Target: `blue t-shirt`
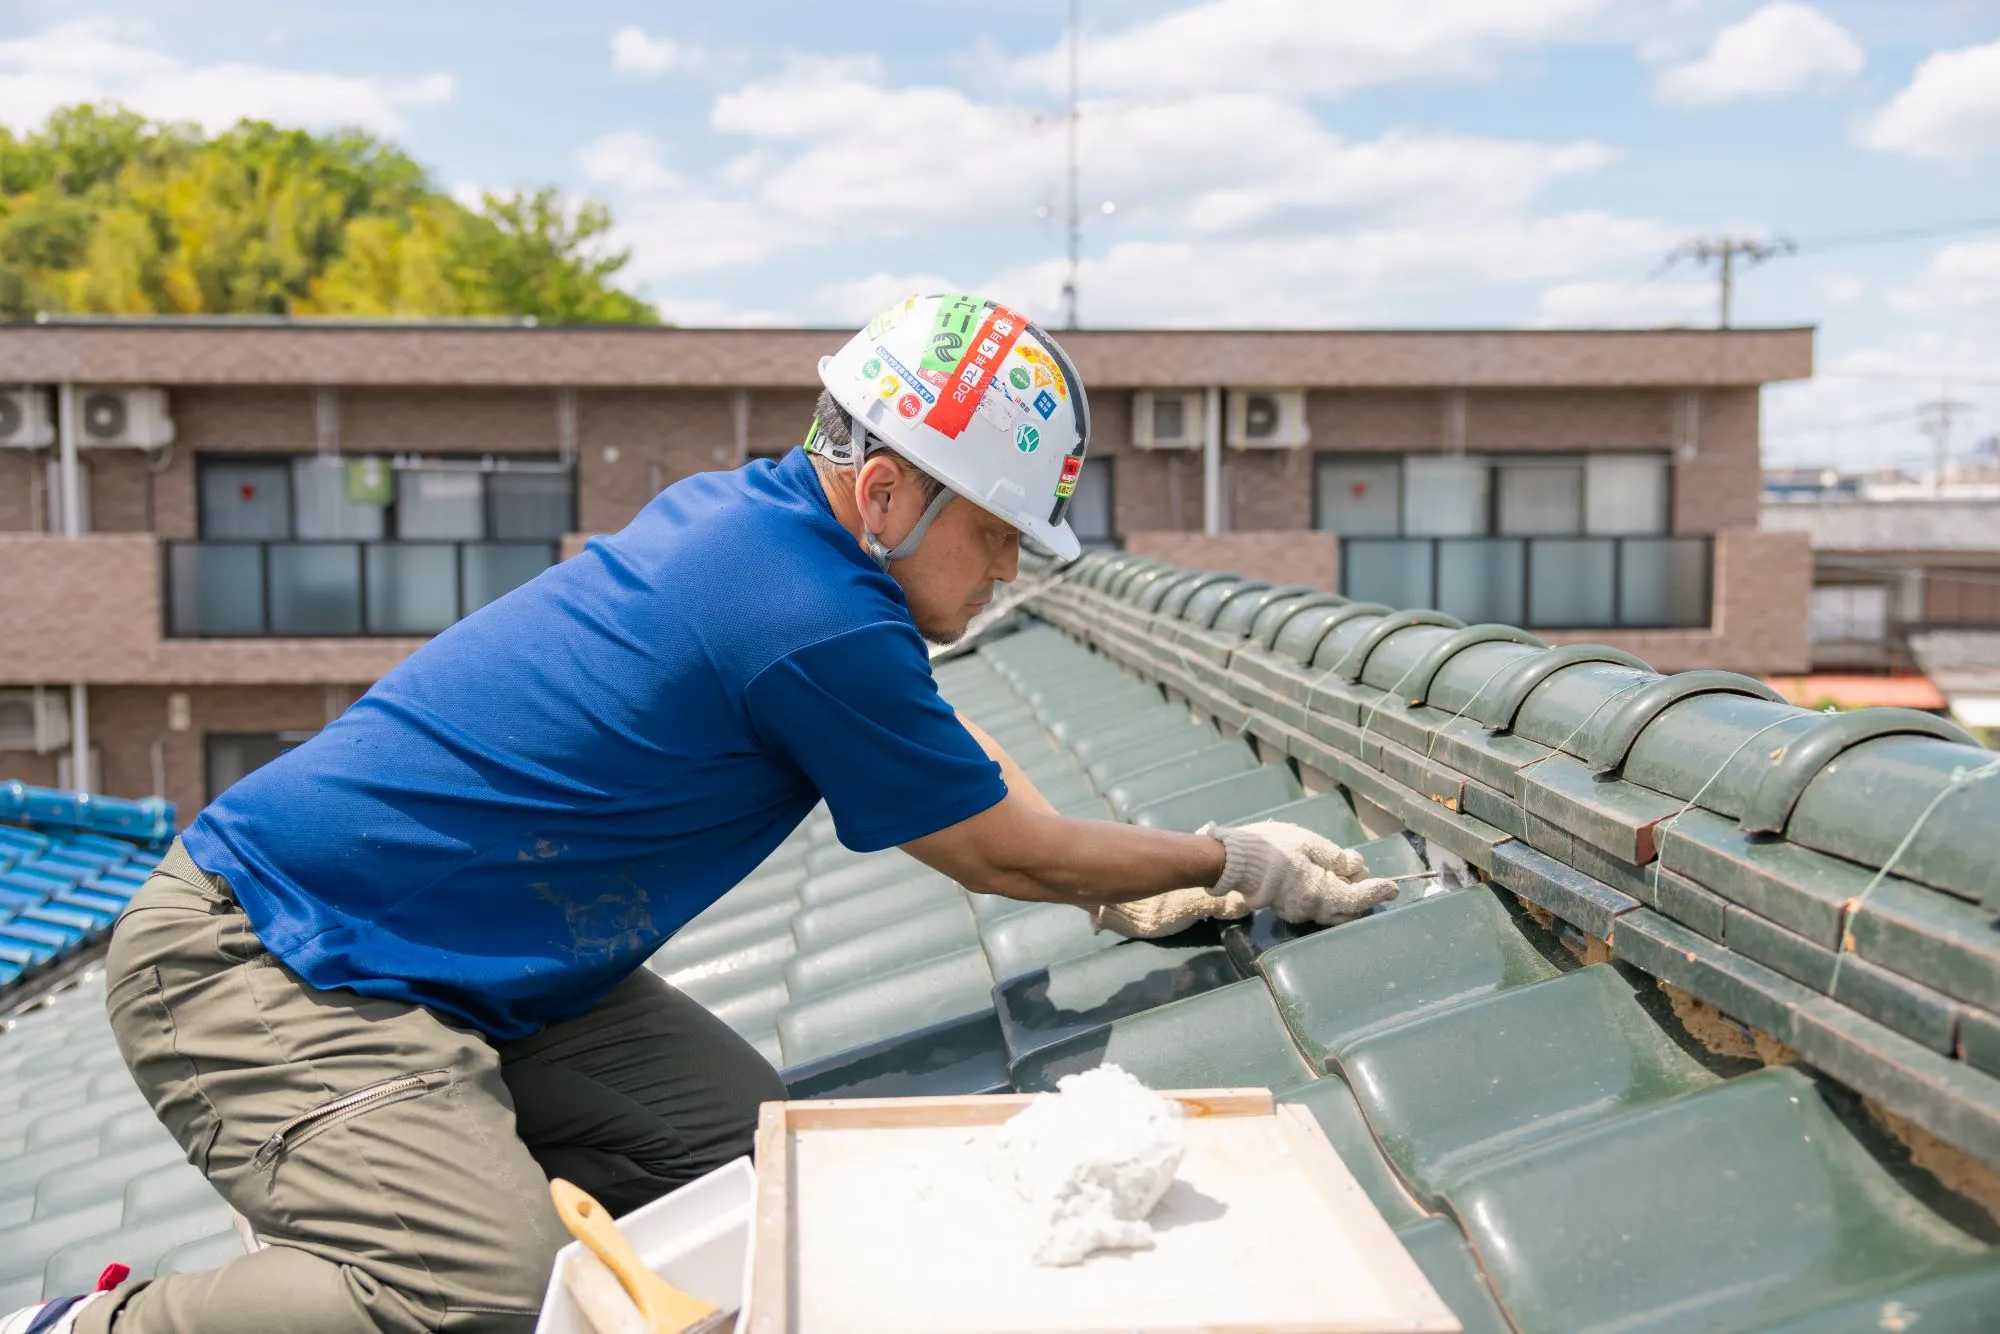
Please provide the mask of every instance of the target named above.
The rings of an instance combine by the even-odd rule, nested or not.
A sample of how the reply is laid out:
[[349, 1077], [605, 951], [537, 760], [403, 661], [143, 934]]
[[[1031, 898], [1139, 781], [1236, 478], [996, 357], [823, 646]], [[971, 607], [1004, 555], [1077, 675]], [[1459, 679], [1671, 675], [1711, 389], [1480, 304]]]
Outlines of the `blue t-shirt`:
[[589, 1009], [679, 928], [754, 869], [824, 796], [843, 844], [864, 852], [904, 843], [978, 814], [1005, 796], [1004, 780], [939, 696], [903, 594], [834, 519], [807, 454], [796, 449], [782, 460], [694, 476], [662, 492], [631, 524], [441, 633], [389, 673], [323, 732], [229, 787], [186, 831], [185, 846], [199, 867], [227, 878], [262, 943], [310, 984], [425, 1004], [505, 1040]]

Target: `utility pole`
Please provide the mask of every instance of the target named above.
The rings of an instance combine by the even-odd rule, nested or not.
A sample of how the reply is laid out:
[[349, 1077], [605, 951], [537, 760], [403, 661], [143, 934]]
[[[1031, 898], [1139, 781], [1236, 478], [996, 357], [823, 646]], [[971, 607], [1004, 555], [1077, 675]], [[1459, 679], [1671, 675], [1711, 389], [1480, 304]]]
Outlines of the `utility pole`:
[[1949, 460], [1950, 437], [1955, 423], [1961, 416], [1969, 416], [1975, 409], [1975, 404], [1962, 400], [1954, 400], [1949, 397], [1948, 380], [1942, 385], [1940, 398], [1917, 405], [1918, 432], [1932, 438], [1936, 458], [1929, 488], [1934, 498], [1941, 495]]
[[1665, 257], [1665, 267], [1670, 267], [1681, 259], [1689, 259], [1705, 267], [1713, 261], [1719, 266], [1719, 327], [1730, 328], [1732, 306], [1735, 260], [1740, 256], [1751, 266], [1796, 252], [1798, 246], [1790, 238], [1780, 237], [1768, 242], [1760, 239], [1725, 235], [1712, 238], [1698, 238], [1682, 244]]

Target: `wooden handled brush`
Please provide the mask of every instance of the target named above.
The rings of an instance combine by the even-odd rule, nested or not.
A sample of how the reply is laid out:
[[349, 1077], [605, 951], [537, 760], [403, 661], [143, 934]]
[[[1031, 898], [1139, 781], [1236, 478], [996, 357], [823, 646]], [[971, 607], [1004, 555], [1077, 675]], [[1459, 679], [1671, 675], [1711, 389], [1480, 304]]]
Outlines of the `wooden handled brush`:
[[603, 1206], [574, 1184], [558, 1179], [551, 1182], [551, 1196], [564, 1225], [589, 1251], [566, 1269], [569, 1290], [599, 1334], [720, 1334], [734, 1315], [677, 1289], [659, 1277], [644, 1263]]

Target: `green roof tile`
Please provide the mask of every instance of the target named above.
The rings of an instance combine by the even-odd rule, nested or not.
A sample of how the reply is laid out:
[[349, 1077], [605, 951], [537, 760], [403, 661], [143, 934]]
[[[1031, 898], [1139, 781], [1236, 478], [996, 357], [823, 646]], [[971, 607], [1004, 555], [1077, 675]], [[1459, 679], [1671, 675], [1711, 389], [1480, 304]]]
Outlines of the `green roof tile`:
[[1347, 1046], [1374, 1032], [1406, 1022], [1423, 1014], [1555, 977], [1559, 970], [1525, 938], [1491, 890], [1479, 888], [1432, 896], [1395, 913], [1371, 917], [1270, 949], [1257, 961], [1299, 1046], [1320, 1070], [1332, 1069]]
[[1957, 1270], [1980, 1252], [1971, 1240], [1914, 1204], [1842, 1127], [1804, 1076], [1783, 1068], [1754, 1073], [1608, 1122], [1496, 1162], [1454, 1184], [1449, 1201], [1521, 1334], [1604, 1328], [1633, 1332], [1756, 1328], [1872, 1294], [1888, 1295], [1926, 1276]]
[[1058, 961], [1037, 970], [1001, 980], [995, 990], [995, 998], [1010, 1054], [1018, 1061], [1053, 1044], [1140, 1012], [1239, 981], [1239, 976], [1220, 947], [1213, 924], [1205, 924], [1161, 941], [1130, 941], [1089, 954]]
[[1314, 1074], [1293, 1044], [1261, 979], [1243, 981], [1134, 1015], [1049, 1046], [1013, 1064], [1015, 1085], [1024, 1091], [1050, 1091], [1061, 1076], [1107, 1063], [1119, 1065], [1153, 1088], [1226, 1087], [1267, 1087], [1278, 1093], [1310, 1082]]
[[1349, 1043], [1340, 1061], [1386, 1154], [1418, 1192], [1436, 1194], [1484, 1162], [1714, 1083], [1717, 1077], [1687, 1055], [1634, 999], [1631, 985], [1611, 965], [1598, 965], [1419, 1017]]

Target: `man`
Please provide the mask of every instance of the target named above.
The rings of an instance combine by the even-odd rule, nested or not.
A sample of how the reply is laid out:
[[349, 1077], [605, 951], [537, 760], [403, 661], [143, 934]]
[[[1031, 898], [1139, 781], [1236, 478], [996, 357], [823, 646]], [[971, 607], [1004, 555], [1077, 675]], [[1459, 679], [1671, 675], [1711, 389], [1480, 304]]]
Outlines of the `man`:
[[261, 1248], [222, 1269], [135, 1282], [19, 1314], [0, 1330], [202, 1334], [531, 1329], [563, 1231], [548, 1200], [548, 1178], [568, 1177], [621, 1214], [748, 1150], [758, 1103], [785, 1096], [777, 1074], [742, 1039], [640, 965], [658, 945], [760, 863], [822, 798], [849, 848], [900, 847], [976, 892], [1103, 907], [1178, 892], [1320, 921], [1363, 910], [1394, 892], [1386, 881], [1349, 882], [1359, 858], [1290, 825], [1186, 835], [1056, 816], [990, 741], [981, 746], [937, 695], [923, 641], [952, 641], [1015, 570], [1022, 535], [1066, 559], [1079, 550], [1064, 518], [1089, 436], [1085, 390], [1055, 341], [1002, 305], [952, 295], [911, 300], [876, 320], [819, 368], [825, 386], [806, 451], [672, 486], [624, 529], [444, 632], [394, 670], [316, 738], [240, 781], [198, 816], [114, 930], [106, 1003], [120, 1049], [165, 1125], [252, 1230]]

